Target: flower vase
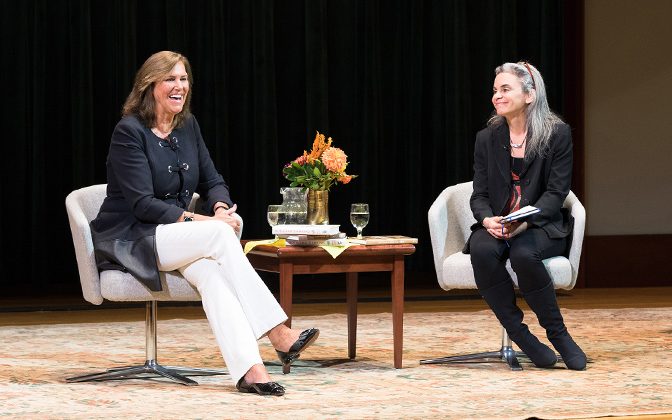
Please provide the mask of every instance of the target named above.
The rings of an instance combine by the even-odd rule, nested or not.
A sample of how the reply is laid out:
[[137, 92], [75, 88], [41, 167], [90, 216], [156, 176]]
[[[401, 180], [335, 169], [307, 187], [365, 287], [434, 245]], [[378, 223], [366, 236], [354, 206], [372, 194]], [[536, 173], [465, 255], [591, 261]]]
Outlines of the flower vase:
[[308, 224], [329, 224], [328, 199], [328, 191], [324, 190], [308, 190], [308, 203], [307, 220]]

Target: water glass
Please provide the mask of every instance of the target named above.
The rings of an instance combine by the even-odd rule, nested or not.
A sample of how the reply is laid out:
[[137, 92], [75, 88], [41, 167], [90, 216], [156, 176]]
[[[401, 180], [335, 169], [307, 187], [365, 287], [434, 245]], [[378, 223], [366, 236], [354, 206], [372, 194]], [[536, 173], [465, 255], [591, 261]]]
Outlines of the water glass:
[[369, 212], [369, 208], [368, 204], [364, 203], [355, 203], [351, 205], [350, 220], [352, 224], [357, 230], [357, 239], [362, 239], [362, 231], [364, 227], [368, 224], [370, 215]]
[[[267, 211], [267, 220], [269, 224], [271, 227], [276, 226], [279, 222], [281, 210], [281, 205], [269, 205]], [[277, 240], [279, 236], [275, 235], [275, 239]]]

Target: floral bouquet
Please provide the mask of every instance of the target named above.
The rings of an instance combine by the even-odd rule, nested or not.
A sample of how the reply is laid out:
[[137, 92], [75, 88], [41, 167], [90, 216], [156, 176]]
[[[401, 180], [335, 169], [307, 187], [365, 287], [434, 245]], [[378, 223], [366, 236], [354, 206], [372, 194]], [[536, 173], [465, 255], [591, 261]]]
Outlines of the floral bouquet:
[[341, 149], [331, 146], [332, 142], [331, 136], [325, 142], [325, 135], [317, 132], [311, 152], [304, 151], [303, 155], [289, 163], [283, 168], [283, 175], [291, 182], [290, 187], [302, 187], [317, 191], [328, 191], [334, 184], [339, 183], [346, 184], [358, 175], [349, 175], [345, 173], [346, 168], [348, 164], [347, 159], [347, 155]]

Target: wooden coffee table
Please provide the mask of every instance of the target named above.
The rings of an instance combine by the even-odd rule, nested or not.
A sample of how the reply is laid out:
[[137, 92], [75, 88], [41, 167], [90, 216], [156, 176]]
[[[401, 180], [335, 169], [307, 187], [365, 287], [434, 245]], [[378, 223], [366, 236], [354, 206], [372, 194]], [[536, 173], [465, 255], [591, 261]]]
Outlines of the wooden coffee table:
[[346, 293], [348, 328], [348, 358], [354, 359], [356, 354], [357, 305], [358, 291], [358, 272], [391, 272], [391, 290], [393, 327], [394, 367], [398, 369], [402, 368], [404, 296], [404, 257], [415, 253], [415, 246], [411, 244], [393, 245], [353, 246], [347, 249], [335, 259], [320, 247], [298, 247], [288, 246], [280, 248], [261, 244], [248, 252], [247, 256], [253, 267], [257, 270], [279, 273], [280, 305], [288, 316], [287, 325], [291, 327], [293, 280], [294, 274], [346, 273]]

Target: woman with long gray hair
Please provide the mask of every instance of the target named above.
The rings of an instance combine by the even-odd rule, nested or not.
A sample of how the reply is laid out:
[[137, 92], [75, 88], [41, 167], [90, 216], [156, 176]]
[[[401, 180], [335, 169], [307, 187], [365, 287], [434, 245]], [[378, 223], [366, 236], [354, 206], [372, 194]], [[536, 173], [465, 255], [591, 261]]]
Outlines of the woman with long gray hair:
[[[572, 141], [570, 127], [551, 111], [548, 105], [543, 78], [537, 69], [527, 62], [503, 64], [496, 68], [492, 100], [495, 110], [486, 128], [478, 132], [475, 143], [473, 192], [470, 202], [472, 211], [477, 222], [472, 228], [472, 234], [464, 250], [470, 254], [478, 290], [511, 338], [537, 367], [549, 368], [558, 363], [555, 352], [537, 339], [523, 322], [523, 313], [516, 304], [513, 282], [505, 267], [507, 257], [516, 274], [521, 293], [530, 307], [535, 313], [549, 340], [562, 357], [563, 362], [569, 369], [582, 370], [586, 368], [587, 357], [568, 333], [558, 306], [553, 283], [542, 262], [546, 258], [566, 254], [574, 221], [562, 205], [570, 190], [572, 167]], [[505, 222], [503, 216], [529, 205], [539, 208], [540, 212], [514, 222]]]

